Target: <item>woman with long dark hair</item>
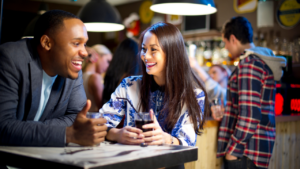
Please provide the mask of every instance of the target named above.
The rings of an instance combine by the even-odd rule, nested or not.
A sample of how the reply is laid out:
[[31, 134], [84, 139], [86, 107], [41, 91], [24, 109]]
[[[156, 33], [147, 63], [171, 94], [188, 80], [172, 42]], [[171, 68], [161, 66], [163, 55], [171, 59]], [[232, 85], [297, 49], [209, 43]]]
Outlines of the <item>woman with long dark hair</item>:
[[138, 57], [138, 44], [132, 39], [128, 38], [124, 40], [123, 40], [117, 48], [113, 56], [113, 57], [112, 61], [111, 61], [105, 76], [104, 83], [104, 87], [102, 100], [103, 104], [110, 100], [111, 95], [115, 90], [121, 82], [123, 78], [134, 75], [137, 75], [141, 73], [140, 69]]
[[[109, 140], [125, 144], [136, 144], [145, 143], [148, 145], [173, 144], [178, 145], [195, 146], [197, 133], [199, 135], [208, 112], [208, 103], [205, 90], [189, 66], [189, 62], [185, 48], [183, 37], [178, 29], [173, 25], [168, 23], [160, 22], [149, 27], [141, 34], [140, 41], [140, 57], [142, 61], [142, 66], [143, 76], [134, 76], [123, 79], [121, 83], [112, 95], [110, 100], [99, 110], [107, 120], [108, 132], [106, 138]], [[154, 129], [151, 131], [143, 132], [134, 125], [134, 114], [137, 114], [136, 110], [140, 112], [150, 112], [153, 117], [154, 123], [144, 125], [142, 129]], [[124, 127], [120, 129], [115, 128], [120, 122], [125, 113]]]

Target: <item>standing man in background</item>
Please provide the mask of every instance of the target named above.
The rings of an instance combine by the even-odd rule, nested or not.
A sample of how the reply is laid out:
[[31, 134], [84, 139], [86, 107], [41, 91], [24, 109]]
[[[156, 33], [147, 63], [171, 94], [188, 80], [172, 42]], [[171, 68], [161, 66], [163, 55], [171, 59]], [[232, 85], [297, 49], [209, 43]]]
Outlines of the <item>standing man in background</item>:
[[10, 42], [0, 46], [0, 145], [21, 146], [64, 146], [70, 142], [90, 146], [102, 142], [106, 135], [106, 120], [102, 118], [98, 119], [87, 119], [86, 114], [92, 104], [88, 100], [87, 102], [82, 82], [82, 76], [81, 67], [83, 59], [88, 55], [85, 47], [88, 37], [86, 29], [82, 21], [76, 16], [70, 13], [59, 10], [52, 10], [41, 15], [36, 24], [34, 35], [34, 39], [25, 39], [15, 42]]
[[256, 47], [253, 43], [253, 31], [250, 23], [245, 17], [234, 17], [224, 25], [222, 32], [223, 41], [225, 42], [225, 48], [232, 54], [233, 58], [240, 58], [239, 64], [233, 72], [229, 80], [227, 92], [227, 102], [224, 118], [215, 120], [222, 120], [219, 131], [218, 146], [218, 150], [217, 157], [225, 156], [225, 169], [249, 169], [258, 168], [267, 169], [271, 157], [275, 139], [275, 116], [274, 109], [276, 88], [275, 87], [275, 81], [279, 81], [282, 75], [282, 68], [287, 63], [283, 57], [275, 57], [272, 51], [268, 48]]

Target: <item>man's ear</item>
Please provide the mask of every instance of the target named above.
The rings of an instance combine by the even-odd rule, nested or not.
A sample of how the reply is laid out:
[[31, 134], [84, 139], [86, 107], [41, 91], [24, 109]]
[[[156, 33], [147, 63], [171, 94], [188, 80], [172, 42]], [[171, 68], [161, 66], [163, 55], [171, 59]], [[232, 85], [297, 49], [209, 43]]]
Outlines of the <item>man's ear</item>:
[[231, 43], [236, 43], [237, 39], [236, 39], [235, 35], [231, 34], [230, 37], [230, 39], [229, 39]]
[[42, 48], [43, 48], [48, 51], [51, 49], [52, 45], [50, 41], [50, 37], [47, 35], [43, 35], [40, 40], [40, 41]]

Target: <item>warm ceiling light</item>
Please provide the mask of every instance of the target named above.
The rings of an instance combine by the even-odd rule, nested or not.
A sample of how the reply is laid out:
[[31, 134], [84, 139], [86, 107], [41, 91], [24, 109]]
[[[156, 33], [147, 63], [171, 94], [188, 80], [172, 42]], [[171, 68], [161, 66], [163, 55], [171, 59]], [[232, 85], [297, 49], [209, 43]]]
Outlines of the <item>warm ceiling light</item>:
[[125, 27], [121, 23], [121, 18], [119, 12], [112, 6], [104, 0], [91, 0], [91, 1], [87, 3], [84, 7], [82, 7], [78, 14], [79, 17], [84, 23], [86, 25], [87, 31], [92, 32], [104, 32], [119, 31], [124, 29]]
[[214, 13], [217, 11], [213, 0], [154, 0], [153, 5], [149, 8], [153, 11], [159, 13], [177, 15], [206, 15]]
[[86, 27], [89, 32], [110, 32], [122, 30], [124, 29], [124, 25], [112, 23], [99, 23], [93, 22], [95, 23], [90, 22], [92, 23], [84, 23]]

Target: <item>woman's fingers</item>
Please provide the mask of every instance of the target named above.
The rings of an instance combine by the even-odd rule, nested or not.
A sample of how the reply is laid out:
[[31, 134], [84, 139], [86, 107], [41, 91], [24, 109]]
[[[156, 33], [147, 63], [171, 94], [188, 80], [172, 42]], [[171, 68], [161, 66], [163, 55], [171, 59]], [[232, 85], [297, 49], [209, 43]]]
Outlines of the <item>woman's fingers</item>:
[[123, 144], [131, 144], [129, 145], [139, 144], [144, 142], [144, 135], [142, 134], [142, 130], [138, 129], [138, 128], [126, 126], [122, 129], [121, 138], [122, 141], [120, 142]]
[[144, 138], [145, 137], [149, 137], [159, 135], [163, 135], [163, 131], [161, 130], [154, 130], [152, 131], [148, 131], [143, 133]]
[[155, 124], [158, 124], [158, 122], [154, 113], [153, 109], [150, 109], [150, 114], [151, 118]]
[[151, 142], [161, 140], [163, 140], [163, 135], [154, 135], [150, 137], [145, 137], [144, 140], [146, 142]]
[[136, 138], [134, 139], [138, 138], [142, 138], [145, 136], [141, 133], [143, 133], [142, 130], [139, 129], [134, 127], [128, 127], [130, 126], [124, 128], [125, 131], [123, 133], [124, 136], [131, 138]]
[[160, 139], [160, 140], [153, 141], [151, 142], [146, 143], [148, 142], [145, 143], [148, 145], [160, 145], [164, 144], [164, 140]]
[[140, 134], [144, 132], [142, 130], [135, 127], [126, 126], [125, 129], [126, 130], [129, 132]]
[[127, 137], [125, 141], [125, 144], [136, 145], [136, 144], [140, 144], [145, 142], [144, 139], [139, 139]]
[[159, 125], [158, 127], [157, 124], [153, 123], [151, 123], [149, 124], [143, 125], [142, 128], [145, 129], [152, 129], [157, 130], [155, 129], [160, 129]]

